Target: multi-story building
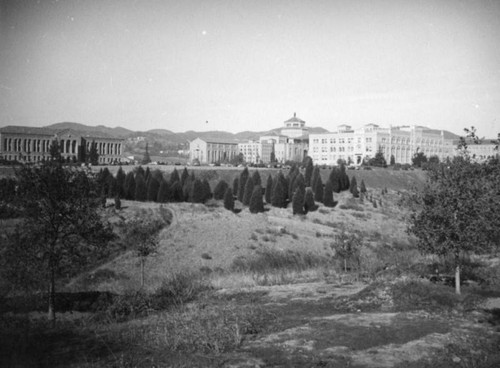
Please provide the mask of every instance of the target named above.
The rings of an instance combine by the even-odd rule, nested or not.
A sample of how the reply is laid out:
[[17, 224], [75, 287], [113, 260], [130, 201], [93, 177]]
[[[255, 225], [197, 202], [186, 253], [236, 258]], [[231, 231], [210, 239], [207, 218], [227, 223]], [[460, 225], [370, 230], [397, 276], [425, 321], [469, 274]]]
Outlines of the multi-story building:
[[[479, 144], [467, 138], [466, 142], [467, 146], [466, 151], [469, 156], [475, 161], [480, 162], [487, 160], [488, 158], [499, 157], [500, 155], [500, 148], [497, 141], [492, 139], [483, 139]], [[455, 140], [454, 143], [455, 155], [459, 155], [464, 153], [458, 148], [459, 140]]]
[[340, 160], [350, 164], [359, 165], [365, 160], [372, 158], [380, 150], [384, 155], [387, 162], [393, 157], [396, 163], [411, 164], [413, 155], [418, 152], [423, 152], [427, 157], [436, 156], [441, 160], [454, 155], [453, 140], [456, 136], [449, 132], [434, 130], [419, 126], [409, 126], [382, 128], [375, 124], [368, 124], [356, 130], [347, 125], [341, 125], [335, 133], [311, 134], [309, 138], [310, 142], [310, 149], [309, 154], [315, 163], [321, 164], [334, 165]]
[[198, 160], [200, 164], [218, 163], [232, 160], [239, 154], [238, 149], [238, 142], [233, 141], [214, 139], [205, 139], [197, 138], [190, 142], [190, 161], [192, 162]]
[[85, 156], [90, 150], [91, 144], [95, 143], [99, 157], [99, 163], [116, 163], [122, 160], [123, 139], [93, 135], [89, 135], [70, 129], [58, 130], [54, 129], [17, 126], [8, 126], [0, 129], [0, 158], [9, 161], [32, 162], [38, 162], [50, 158], [50, 147], [53, 141], [57, 141], [59, 146], [61, 155], [65, 160], [72, 161], [84, 161]]

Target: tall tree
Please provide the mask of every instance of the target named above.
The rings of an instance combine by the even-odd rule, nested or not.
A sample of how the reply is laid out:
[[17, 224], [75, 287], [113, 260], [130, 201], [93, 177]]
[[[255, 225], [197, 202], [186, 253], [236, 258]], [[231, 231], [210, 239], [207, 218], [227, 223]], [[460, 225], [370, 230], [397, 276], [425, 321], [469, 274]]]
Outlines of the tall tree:
[[328, 179], [325, 185], [323, 197], [323, 204], [327, 207], [334, 207], [335, 203], [333, 195], [334, 190], [333, 189], [333, 185], [330, 179]]
[[188, 171], [186, 167], [184, 167], [184, 168], [181, 175], [180, 183], [183, 188], [184, 186], [184, 185], [186, 181], [189, 177], [189, 175]]
[[306, 187], [310, 187], [312, 186], [312, 182], [311, 182], [313, 174], [314, 168], [313, 161], [311, 157], [307, 156], [306, 159], [305, 179], [305, 183]]
[[311, 181], [311, 186], [313, 189], [315, 191], [317, 187], [317, 180], [321, 178], [320, 173], [320, 168], [316, 165], [314, 168]]
[[249, 177], [249, 172], [247, 167], [246, 166], [240, 174], [238, 183], [238, 187], [237, 196], [239, 201], [242, 202], [244, 194], [246, 183]]
[[88, 155], [90, 163], [93, 165], [98, 165], [99, 161], [99, 154], [97, 148], [97, 143], [94, 141], [92, 141], [90, 148], [89, 155]]
[[254, 185], [255, 186], [259, 185], [260, 187], [262, 184], [262, 182], [260, 174], [258, 170], [257, 170], [255, 171], [254, 171], [251, 177]]
[[131, 171], [126, 174], [126, 176], [124, 184], [124, 190], [125, 198], [131, 200], [135, 200], [135, 188], [136, 186], [134, 174], [132, 171]]
[[148, 143], [146, 143], [146, 146], [144, 155], [141, 163], [144, 165], [148, 164], [152, 161], [151, 160], [149, 153], [149, 150]]
[[288, 187], [287, 189], [285, 178], [280, 170], [274, 184], [273, 191], [271, 199], [271, 205], [275, 207], [286, 208], [287, 204], [286, 200]]
[[254, 186], [250, 201], [249, 208], [249, 209], [251, 213], [255, 213], [264, 212], [264, 207], [262, 195], [262, 189], [260, 185], [255, 185], [257, 186]]
[[304, 207], [305, 213], [309, 213], [308, 212], [317, 210], [318, 206], [315, 203], [314, 198], [314, 194], [311, 188], [309, 187], [307, 187], [305, 191]]
[[51, 143], [49, 150], [50, 157], [52, 161], [61, 162], [62, 162], [61, 147], [60, 149], [59, 141], [56, 139], [54, 139]]
[[214, 189], [214, 199], [219, 200], [223, 200], [225, 192], [229, 186], [228, 184], [225, 180], [221, 179], [217, 184], [215, 188]]
[[463, 254], [488, 252], [498, 246], [498, 239], [500, 239], [500, 193], [498, 189], [500, 181], [500, 165], [498, 161], [489, 161], [483, 164], [472, 162], [470, 158], [458, 156], [445, 164], [433, 166], [428, 171], [429, 180], [420, 191], [415, 192], [407, 198], [410, 210], [408, 230], [418, 238], [417, 246], [422, 252], [444, 256], [449, 255], [453, 256], [455, 267], [455, 284], [456, 292], [460, 294], [460, 279]]
[[147, 189], [147, 200], [150, 201], [157, 201], [158, 197], [158, 193], [160, 185], [158, 181], [154, 177], [150, 176]]
[[117, 193], [120, 198], [125, 198], [124, 185], [126, 177], [126, 175], [123, 170], [121, 166], [120, 166], [116, 174], [116, 184], [118, 193]]
[[248, 178], [246, 181], [246, 182], [244, 190], [244, 194], [241, 201], [243, 205], [247, 206], [250, 204], [250, 200], [252, 196], [254, 187], [255, 186], [253, 180], [253, 178]]
[[421, 167], [422, 165], [423, 164], [427, 162], [427, 158], [424, 152], [422, 151], [418, 152], [416, 152], [412, 158], [412, 165], [416, 167]]
[[322, 179], [319, 175], [318, 177], [315, 181], [314, 193], [314, 197], [315, 201], [320, 202], [322, 203], [323, 201], [324, 191]]
[[49, 286], [48, 316], [54, 325], [56, 318], [55, 307], [56, 281], [58, 277], [74, 268], [76, 264], [85, 263], [90, 255], [104, 250], [112, 235], [110, 228], [101, 219], [99, 211], [100, 204], [99, 195], [95, 178], [90, 172], [73, 167], [65, 167], [58, 163], [49, 162], [36, 167], [32, 166], [25, 166], [16, 172], [18, 183], [17, 198], [23, 210], [22, 233], [29, 239], [34, 263], [25, 272], [40, 272], [43, 279]]
[[202, 181], [199, 179], [195, 179], [191, 186], [190, 202], [195, 203], [204, 203], [205, 201], [206, 196], [204, 192], [204, 187]]
[[158, 191], [157, 200], [157, 202], [161, 203], [165, 203], [169, 201], [171, 197], [170, 186], [168, 182], [164, 180], [161, 180]]
[[180, 181], [181, 179], [178, 172], [176, 168], [174, 168], [170, 175], [169, 181], [171, 184], [175, 182], [176, 181]]
[[135, 192], [134, 197], [136, 201], [146, 201], [147, 197], [147, 188], [146, 183], [142, 174], [141, 173], [137, 173], [135, 177]]
[[266, 203], [271, 204], [272, 193], [273, 189], [273, 179], [271, 175], [272, 174], [269, 174], [267, 179], [265, 191], [265, 197]]
[[293, 214], [304, 214], [305, 212], [304, 206], [305, 200], [305, 188], [302, 182], [296, 188], [292, 198], [292, 206]]
[[224, 195], [224, 208], [226, 208], [228, 210], [233, 211], [234, 209], [234, 203], [233, 192], [231, 188], [229, 187], [228, 187]]

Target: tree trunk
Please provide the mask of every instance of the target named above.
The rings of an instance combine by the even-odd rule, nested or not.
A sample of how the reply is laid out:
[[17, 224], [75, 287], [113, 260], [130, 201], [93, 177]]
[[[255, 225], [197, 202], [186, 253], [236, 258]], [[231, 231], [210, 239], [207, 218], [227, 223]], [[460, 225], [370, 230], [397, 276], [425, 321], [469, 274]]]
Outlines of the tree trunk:
[[52, 269], [50, 272], [50, 278], [49, 291], [48, 318], [51, 323], [53, 328], [55, 327], [56, 323], [55, 299], [55, 271]]

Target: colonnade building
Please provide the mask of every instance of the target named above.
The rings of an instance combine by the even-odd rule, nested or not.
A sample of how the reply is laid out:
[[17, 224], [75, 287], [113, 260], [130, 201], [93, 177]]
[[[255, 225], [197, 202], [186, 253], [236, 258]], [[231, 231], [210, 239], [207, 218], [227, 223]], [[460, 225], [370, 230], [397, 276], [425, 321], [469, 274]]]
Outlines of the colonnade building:
[[358, 165], [371, 158], [380, 150], [389, 165], [392, 155], [396, 163], [411, 164], [414, 153], [423, 152], [427, 157], [437, 156], [441, 161], [454, 155], [454, 134], [446, 131], [434, 130], [419, 126], [407, 126], [383, 128], [375, 124], [368, 124], [355, 130], [348, 125], [340, 125], [335, 133], [310, 134], [310, 149], [309, 154], [316, 164], [336, 165], [340, 159], [349, 164]]
[[53, 142], [57, 140], [62, 158], [68, 161], [84, 161], [91, 149], [91, 145], [95, 143], [99, 157], [98, 159], [100, 164], [107, 164], [120, 162], [122, 159], [123, 139], [85, 134], [71, 129], [58, 130], [45, 128], [41, 128], [17, 126], [8, 126], [0, 129], [0, 158], [7, 161], [32, 162], [39, 162], [50, 158], [50, 148]]

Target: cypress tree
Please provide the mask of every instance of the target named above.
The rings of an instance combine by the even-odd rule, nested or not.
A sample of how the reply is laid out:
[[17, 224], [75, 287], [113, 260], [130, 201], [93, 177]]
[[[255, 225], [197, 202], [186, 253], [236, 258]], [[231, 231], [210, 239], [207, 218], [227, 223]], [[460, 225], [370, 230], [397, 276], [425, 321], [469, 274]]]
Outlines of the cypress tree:
[[314, 198], [316, 202], [323, 202], [323, 198], [324, 192], [322, 179], [319, 175], [315, 182], [314, 193]]
[[333, 196], [333, 185], [329, 178], [325, 185], [323, 199], [323, 204], [327, 207], [333, 207], [336, 205], [335, 204]]
[[304, 209], [305, 195], [305, 189], [303, 185], [299, 185], [296, 189], [292, 198], [292, 204], [293, 214], [303, 214], [305, 213]]
[[168, 182], [164, 180], [162, 180], [159, 186], [157, 198], [157, 202], [162, 203], [167, 203], [171, 196], [170, 191], [170, 186]]
[[243, 171], [241, 173], [239, 178], [237, 196], [239, 201], [243, 203], [243, 199], [246, 183], [249, 177], [249, 172], [247, 167], [245, 167]]
[[191, 188], [190, 199], [192, 203], [204, 203], [206, 195], [204, 186], [201, 180], [197, 179], [195, 179], [191, 186]]
[[142, 166], [140, 166], [136, 168], [135, 171], [136, 176], [137, 174], [141, 174], [143, 177], [144, 179], [145, 173], [145, 172]]
[[180, 183], [183, 188], [185, 184], [187, 179], [189, 178], [189, 174], [188, 171], [186, 167], [185, 166], [181, 175]]
[[184, 201], [184, 197], [183, 188], [181, 185], [180, 181], [174, 181], [170, 186], [171, 200], [175, 202], [180, 202]]
[[213, 197], [213, 196], [210, 185], [207, 179], [205, 177], [202, 182], [203, 188], [204, 201], [202, 202], [205, 202]]
[[312, 183], [312, 179], [314, 168], [313, 162], [312, 158], [308, 156], [306, 159], [305, 179], [305, 183], [306, 187], [311, 187]]
[[149, 182], [151, 176], [151, 173], [149, 167], [147, 167], [145, 171], [144, 178], [146, 183], [150, 183]]
[[264, 207], [262, 195], [262, 189], [260, 185], [255, 185], [257, 186], [254, 186], [250, 201], [250, 207], [249, 209], [251, 213], [257, 213], [262, 212], [264, 211]]
[[311, 188], [309, 187], [307, 187], [305, 191], [304, 207], [305, 213], [317, 210], [318, 206], [315, 204], [314, 195], [314, 194]]
[[135, 200], [140, 201], [145, 201], [147, 198], [147, 190], [146, 183], [142, 174], [138, 173], [135, 178], [136, 187], [135, 188]]
[[176, 168], [173, 168], [175, 169], [171, 172], [169, 182], [171, 183], [175, 183], [173, 182], [179, 181], [180, 183], [180, 177], [178, 172]]
[[349, 178], [346, 172], [346, 169], [344, 164], [341, 164], [340, 167], [340, 187], [341, 191], [349, 190], [350, 187]]
[[239, 184], [239, 179], [240, 178], [236, 177], [233, 179], [232, 188], [232, 193], [233, 195], [237, 195]]
[[313, 189], [315, 191], [317, 187], [317, 182], [319, 178], [321, 178], [320, 174], [320, 170], [318, 166], [316, 165], [314, 168], [311, 181], [311, 186]]
[[265, 191], [265, 197], [266, 203], [271, 204], [272, 193], [273, 189], [273, 180], [271, 174], [269, 174], [267, 180]]
[[231, 188], [229, 187], [228, 187], [224, 195], [224, 208], [226, 208], [228, 210], [233, 211], [234, 209], [234, 203], [233, 192]]
[[149, 183], [147, 189], [147, 200], [150, 201], [157, 201], [159, 188], [160, 184], [159, 183], [155, 178], [150, 175]]
[[253, 192], [254, 187], [254, 183], [252, 178], [248, 178], [245, 185], [243, 197], [241, 202], [242, 202], [243, 205], [247, 206], [250, 204], [250, 200]]
[[258, 186], [261, 186], [262, 185], [260, 173], [259, 173], [257, 169], [252, 175], [252, 179], [254, 186], [260, 185]]
[[341, 189], [340, 176], [340, 172], [338, 168], [334, 167], [331, 172], [329, 176], [329, 180], [331, 183], [333, 192], [338, 193], [340, 193]]
[[357, 188], [357, 181], [355, 176], [353, 176], [350, 182], [349, 192], [350, 191], [353, 195], [354, 193], [354, 188], [358, 189]]
[[364, 180], [362, 180], [360, 186], [360, 192], [364, 194], [365, 193], [367, 192], [366, 186], [365, 185]]
[[288, 198], [292, 198], [296, 188], [295, 181], [296, 178], [300, 173], [296, 166], [294, 165], [287, 176], [287, 190], [288, 188], [287, 194]]
[[226, 191], [229, 186], [227, 182], [224, 180], [220, 180], [214, 189], [214, 194], [213, 192], [214, 198], [214, 199], [218, 200], [222, 200]]
[[271, 200], [271, 205], [275, 207], [284, 208], [286, 207], [286, 197], [285, 190], [286, 190], [283, 184], [283, 180], [280, 180], [279, 175], [278, 177], [274, 184]]
[[121, 197], [119, 198], [123, 198], [125, 197], [124, 186], [126, 175], [123, 170], [121, 166], [120, 166], [117, 172], [116, 177], [116, 182], [118, 194]]
[[134, 200], [135, 198], [135, 185], [136, 187], [134, 173], [131, 171], [127, 173], [126, 178], [124, 184], [124, 190], [125, 198], [129, 200]]
[[190, 202], [192, 202], [192, 196], [191, 198], [192, 191], [192, 187], [194, 182], [190, 176], [188, 176], [185, 180], [184, 184], [182, 187], [183, 197], [183, 201]]

